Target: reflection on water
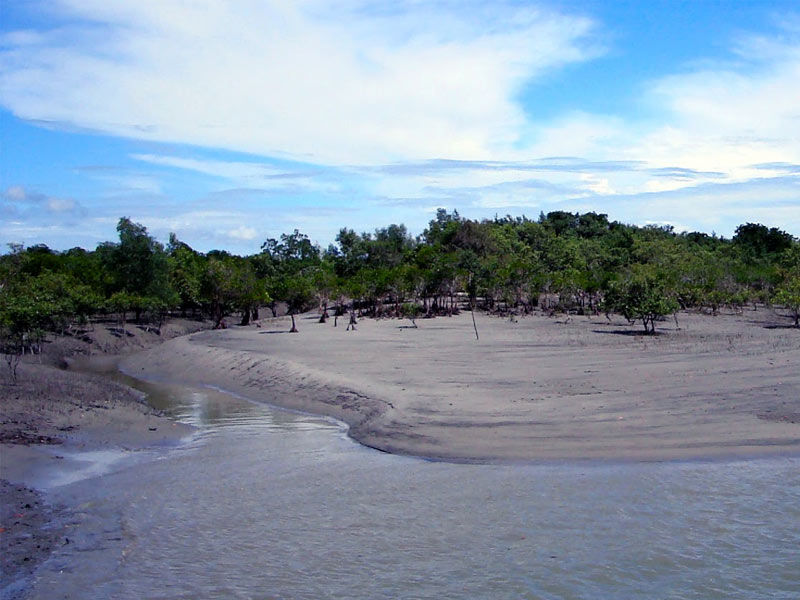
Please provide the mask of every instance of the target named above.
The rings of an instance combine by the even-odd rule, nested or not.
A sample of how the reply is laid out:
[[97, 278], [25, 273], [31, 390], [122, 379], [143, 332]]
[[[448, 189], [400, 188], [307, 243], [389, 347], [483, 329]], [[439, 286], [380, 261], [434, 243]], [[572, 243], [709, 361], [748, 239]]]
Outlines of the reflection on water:
[[338, 423], [275, 410], [215, 391], [145, 385], [157, 407], [201, 429], [193, 443], [147, 464], [137, 464], [113, 474], [60, 488], [59, 493], [65, 502], [83, 502], [81, 531], [89, 531], [41, 571], [34, 598], [650, 598], [798, 598], [800, 563], [800, 459], [792, 458], [734, 462], [698, 463], [493, 466], [438, 463], [383, 454], [363, 448], [345, 438]]
[[[168, 416], [181, 422], [197, 427], [201, 436], [216, 435], [221, 428], [234, 428], [252, 431], [267, 429], [301, 430], [323, 426], [336, 422], [331, 419], [306, 415], [299, 419], [296, 412], [280, 409], [257, 403], [211, 387], [196, 389], [175, 385], [142, 381], [120, 373], [116, 378], [127, 385], [137, 388], [147, 394], [148, 403]], [[336, 424], [337, 430], [345, 427]]]

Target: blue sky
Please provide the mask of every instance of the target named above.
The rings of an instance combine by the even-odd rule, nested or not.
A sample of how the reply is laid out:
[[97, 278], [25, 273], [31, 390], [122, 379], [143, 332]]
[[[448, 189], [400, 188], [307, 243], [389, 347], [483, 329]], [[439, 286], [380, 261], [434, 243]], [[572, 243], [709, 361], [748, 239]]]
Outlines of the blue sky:
[[424, 2], [212, 0], [202, 1], [6, 0], [0, 9], [0, 243], [45, 243], [58, 250], [115, 239], [118, 218], [128, 215], [164, 242], [171, 231], [200, 251], [221, 248], [248, 254], [258, 251], [263, 240], [297, 228], [325, 247], [344, 226], [364, 231], [398, 222], [419, 234], [440, 206], [475, 219], [563, 210], [604, 212], [620, 222], [661, 224], [731, 236], [739, 223], [756, 221], [800, 235], [800, 5], [793, 1], [682, 1]]

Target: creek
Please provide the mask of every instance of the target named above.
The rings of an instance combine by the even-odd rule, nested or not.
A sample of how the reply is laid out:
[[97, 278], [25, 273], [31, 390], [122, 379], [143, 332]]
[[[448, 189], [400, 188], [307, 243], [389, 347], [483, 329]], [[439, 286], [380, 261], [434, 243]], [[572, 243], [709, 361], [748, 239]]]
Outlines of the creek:
[[103, 471], [49, 482], [50, 499], [70, 507], [71, 540], [40, 569], [31, 598], [134, 599], [239, 598], [243, 599], [402, 598], [605, 598], [793, 599], [800, 596], [800, 457], [706, 462], [626, 463], [605, 462], [507, 465], [450, 464], [381, 453], [353, 443], [341, 423], [257, 404], [218, 391], [126, 380], [148, 393], [150, 402], [176, 419], [197, 426], [197, 433], [178, 448], [140, 452], [124, 460], [107, 461]]

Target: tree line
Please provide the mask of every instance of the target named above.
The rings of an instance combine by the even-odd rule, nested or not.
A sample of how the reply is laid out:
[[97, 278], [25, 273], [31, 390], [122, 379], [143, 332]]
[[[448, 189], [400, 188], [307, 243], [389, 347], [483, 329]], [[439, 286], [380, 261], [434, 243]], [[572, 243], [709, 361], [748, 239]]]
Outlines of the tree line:
[[0, 259], [0, 337], [6, 354], [35, 349], [48, 332], [68, 333], [95, 316], [117, 318], [123, 330], [128, 319], [158, 328], [167, 314], [210, 318], [217, 328], [233, 315], [245, 326], [264, 309], [276, 314], [280, 304], [291, 316], [317, 305], [322, 320], [351, 311], [372, 316], [410, 317], [450, 315], [466, 307], [501, 314], [525, 314], [537, 309], [580, 313], [617, 312], [653, 331], [656, 319], [681, 309], [698, 308], [715, 314], [722, 308], [775, 303], [788, 308], [797, 326], [800, 309], [800, 241], [782, 230], [753, 223], [740, 224], [731, 240], [701, 232], [677, 233], [669, 226], [637, 226], [608, 220], [607, 214], [555, 211], [534, 219], [509, 216], [477, 221], [440, 208], [423, 233], [414, 238], [403, 225], [394, 224], [365, 233], [342, 227], [334, 243], [324, 250], [297, 230], [263, 242], [260, 253], [240, 257], [220, 249], [201, 254], [172, 234], [164, 246], [144, 226], [124, 217], [117, 224], [118, 241], [101, 243], [93, 250], [74, 248], [60, 253], [40, 244], [25, 248], [14, 244]]

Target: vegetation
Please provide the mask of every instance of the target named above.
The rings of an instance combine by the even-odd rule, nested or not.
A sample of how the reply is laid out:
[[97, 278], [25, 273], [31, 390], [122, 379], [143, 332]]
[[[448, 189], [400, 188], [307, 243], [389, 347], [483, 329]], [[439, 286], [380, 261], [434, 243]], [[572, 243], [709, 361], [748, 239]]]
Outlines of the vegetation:
[[606, 293], [604, 304], [608, 310], [618, 312], [631, 321], [641, 320], [644, 327], [645, 333], [655, 333], [655, 323], [657, 319], [677, 311], [679, 307], [678, 302], [670, 294], [664, 279], [651, 274], [637, 274], [621, 280], [611, 282]]
[[94, 315], [117, 319], [123, 333], [129, 320], [158, 329], [167, 313], [210, 318], [218, 328], [226, 326], [226, 318], [238, 313], [242, 325], [257, 317], [260, 307], [269, 307], [275, 316], [280, 305], [292, 316], [292, 331], [297, 331], [294, 315], [317, 305], [323, 322], [332, 308], [335, 318], [350, 313], [350, 329], [358, 316], [409, 318], [415, 326], [418, 318], [455, 314], [464, 307], [499, 314], [525, 314], [538, 309], [596, 315], [601, 310], [618, 312], [653, 333], [659, 319], [681, 308], [717, 313], [723, 306], [738, 310], [774, 302], [786, 308], [800, 327], [800, 241], [784, 231], [751, 222], [738, 227], [732, 240], [697, 232], [676, 234], [671, 227], [635, 226], [609, 221], [605, 214], [552, 212], [537, 219], [503, 217], [478, 222], [440, 209], [421, 235], [413, 238], [403, 225], [390, 225], [367, 234], [341, 228], [334, 243], [323, 251], [298, 230], [264, 242], [258, 254], [240, 258], [220, 250], [200, 254], [172, 234], [166, 247], [152, 237], [144, 226], [122, 217], [117, 226], [119, 241], [102, 243], [93, 251], [76, 248], [60, 253], [41, 245], [24, 248], [15, 244], [0, 259], [0, 344], [11, 368], [21, 353], [35, 352], [47, 332], [72, 333]]

